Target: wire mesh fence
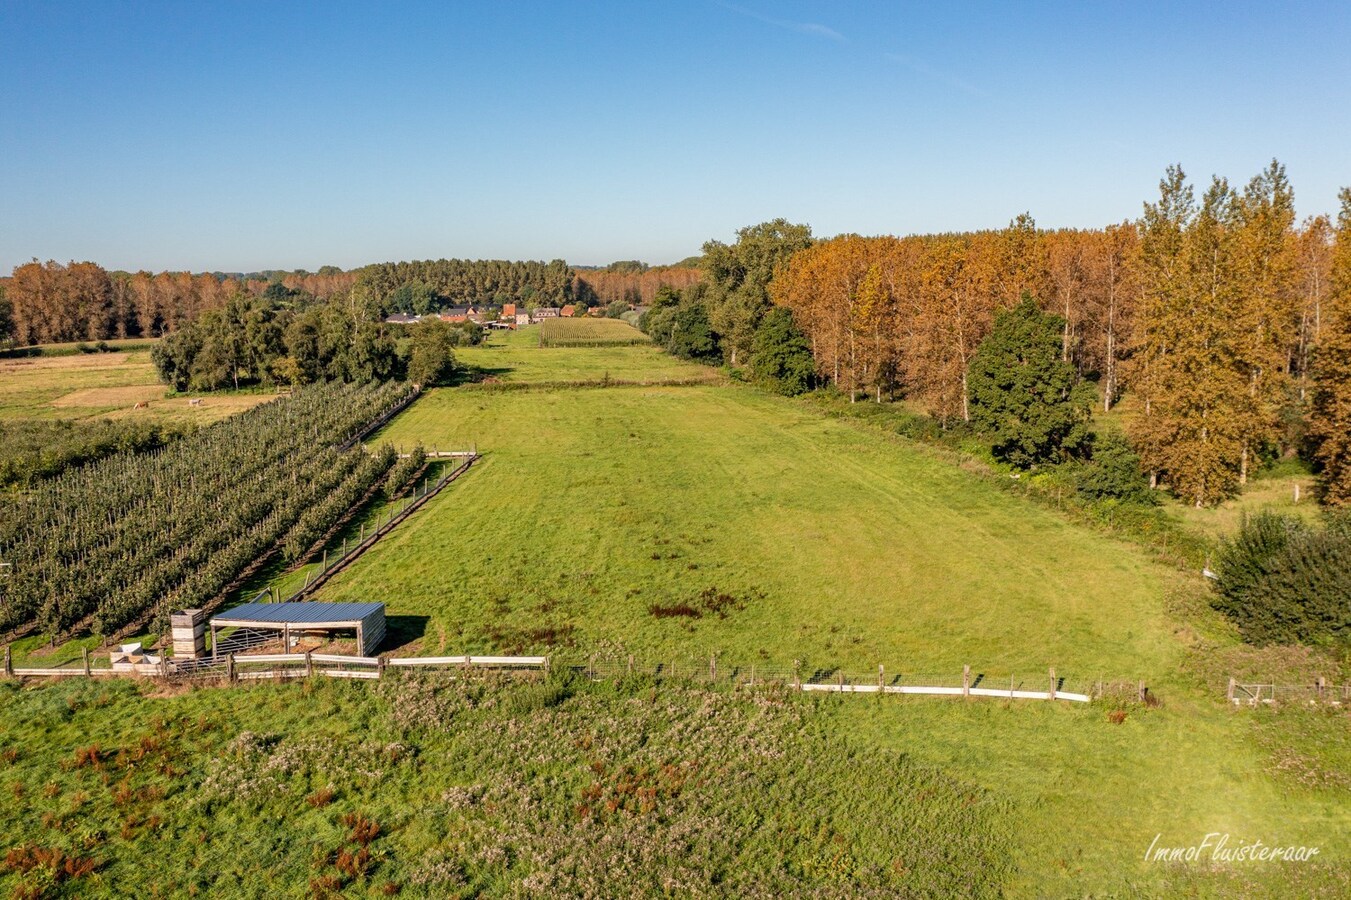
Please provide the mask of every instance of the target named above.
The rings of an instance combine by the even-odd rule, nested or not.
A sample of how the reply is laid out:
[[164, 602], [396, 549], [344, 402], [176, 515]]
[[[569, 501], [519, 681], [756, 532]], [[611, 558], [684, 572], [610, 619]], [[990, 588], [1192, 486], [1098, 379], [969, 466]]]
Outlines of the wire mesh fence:
[[1329, 684], [1322, 677], [1311, 683], [1294, 685], [1271, 683], [1240, 683], [1236, 678], [1230, 678], [1226, 698], [1234, 705], [1251, 707], [1287, 704], [1314, 705], [1322, 704], [1341, 705], [1351, 703], [1351, 684]]

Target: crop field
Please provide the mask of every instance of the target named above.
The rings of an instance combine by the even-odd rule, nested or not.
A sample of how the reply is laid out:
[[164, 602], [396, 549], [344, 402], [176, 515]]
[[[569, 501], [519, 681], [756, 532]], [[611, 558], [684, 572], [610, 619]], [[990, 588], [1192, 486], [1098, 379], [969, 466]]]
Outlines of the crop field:
[[0, 421], [22, 419], [142, 418], [156, 421], [208, 423], [227, 417], [270, 399], [271, 394], [221, 394], [199, 398], [199, 403], [191, 405], [187, 396], [166, 398], [166, 388], [159, 382], [147, 348], [135, 343], [130, 350], [105, 353], [83, 353], [0, 358]]
[[614, 319], [586, 318], [552, 318], [543, 320], [539, 326], [539, 346], [549, 348], [574, 347], [623, 346], [650, 343], [650, 339], [647, 335], [625, 322]]

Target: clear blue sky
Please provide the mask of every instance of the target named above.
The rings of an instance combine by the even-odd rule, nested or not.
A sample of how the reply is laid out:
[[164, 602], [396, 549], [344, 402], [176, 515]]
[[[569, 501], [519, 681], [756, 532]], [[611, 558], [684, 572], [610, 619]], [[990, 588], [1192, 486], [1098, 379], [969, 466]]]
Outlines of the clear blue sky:
[[350, 4], [3, 2], [0, 9], [0, 272], [30, 258], [91, 259], [112, 268], [250, 270], [435, 257], [560, 258], [586, 265], [628, 258], [667, 263], [697, 252], [702, 241], [777, 216], [810, 223], [817, 235], [931, 232], [1001, 226], [1026, 209], [1044, 226], [1096, 226], [1137, 216], [1167, 164], [1178, 161], [1199, 182], [1218, 172], [1241, 184], [1274, 156], [1287, 164], [1301, 215], [1334, 211], [1336, 189], [1351, 182], [1351, 4], [1236, 3], [676, 2]]

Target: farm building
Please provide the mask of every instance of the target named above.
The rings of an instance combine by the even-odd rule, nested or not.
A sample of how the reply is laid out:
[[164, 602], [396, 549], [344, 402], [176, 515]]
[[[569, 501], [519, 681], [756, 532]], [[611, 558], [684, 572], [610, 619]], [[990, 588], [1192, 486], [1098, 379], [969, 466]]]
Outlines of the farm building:
[[244, 629], [251, 632], [281, 632], [283, 645], [289, 652], [292, 636], [307, 634], [355, 633], [359, 653], [364, 656], [372, 656], [383, 640], [386, 629], [384, 603], [283, 602], [279, 603], [249, 603], [233, 608], [209, 620], [214, 656], [216, 652], [218, 631], [233, 628]]
[[559, 308], [553, 307], [539, 307], [534, 312], [534, 318], [537, 320], [541, 319], [558, 317], [560, 313]]

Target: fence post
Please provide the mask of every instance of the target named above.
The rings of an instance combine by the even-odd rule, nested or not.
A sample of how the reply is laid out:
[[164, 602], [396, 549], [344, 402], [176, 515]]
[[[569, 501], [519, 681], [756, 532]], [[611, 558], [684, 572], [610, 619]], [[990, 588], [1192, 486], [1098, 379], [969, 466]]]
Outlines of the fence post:
[[593, 654], [588, 660], [587, 675], [589, 681], [594, 681], [594, 666], [595, 658]]
[[166, 649], [160, 650], [160, 673], [161, 677], [167, 680], [169, 673], [169, 665]]
[[323, 552], [322, 563], [321, 571], [326, 571], [328, 567], [328, 552], [326, 548]]
[[1144, 680], [1139, 680], [1137, 693], [1139, 702], [1145, 702], [1147, 691]]
[[750, 668], [750, 687], [754, 688], [755, 682], [755, 667], [753, 663]]
[[546, 678], [549, 676], [550, 670], [550, 659], [547, 655], [544, 659], [543, 668]]
[[970, 664], [963, 666], [962, 688], [964, 697], [969, 697], [970, 683]]
[[1227, 700], [1232, 704], [1235, 695], [1236, 679], [1231, 676], [1228, 681], [1227, 696]]
[[793, 663], [793, 668], [794, 686], [795, 690], [801, 690], [800, 671], [799, 673], [800, 661], [795, 659]]
[[884, 686], [884, 666], [879, 663], [878, 670], [878, 686], [879, 694], [883, 692]]
[[312, 678], [314, 674], [314, 670], [312, 656], [312, 651], [308, 650], [304, 653], [305, 657], [306, 673], [308, 678]]
[[377, 657], [377, 680], [382, 680], [385, 674], [387, 665], [387, 659], [384, 655]]
[[91, 670], [89, 652], [87, 648], [82, 648], [81, 652], [82, 654], [83, 672], [86, 678], [91, 676]]
[[711, 654], [709, 664], [709, 680], [712, 681], [716, 680], [716, 654]]
[[11, 651], [10, 645], [6, 645], [4, 649], [3, 665], [5, 678], [13, 677], [13, 669]]
[[627, 661], [627, 672], [630, 677], [633, 673], [634, 663], [634, 656], [630, 654]]
[[237, 682], [237, 677], [234, 653], [228, 653], [226, 659], [227, 680], [232, 683]]
[[842, 669], [837, 671], [837, 684], [841, 691], [843, 691], [845, 679]]
[[1325, 688], [1325, 679], [1322, 675], [1317, 678], [1317, 695], [1320, 701], [1323, 697]]
[[1056, 699], [1057, 689], [1057, 680], [1054, 667], [1049, 669], [1049, 699], [1054, 700]]

